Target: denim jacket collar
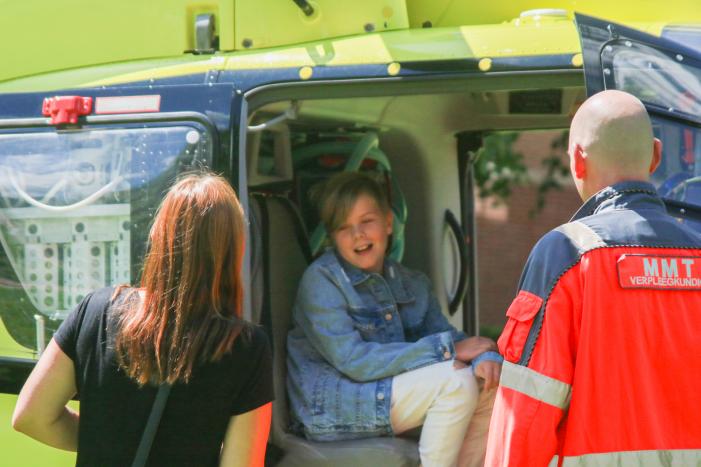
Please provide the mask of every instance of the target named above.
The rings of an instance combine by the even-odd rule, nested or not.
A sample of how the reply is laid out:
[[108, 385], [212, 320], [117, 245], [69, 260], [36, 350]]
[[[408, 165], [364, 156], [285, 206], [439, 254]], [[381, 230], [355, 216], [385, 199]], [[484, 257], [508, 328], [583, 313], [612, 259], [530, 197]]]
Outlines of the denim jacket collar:
[[[385, 258], [382, 277], [388, 284], [396, 302], [401, 303], [406, 303], [414, 301], [415, 297], [409, 290], [399, 273], [399, 267], [398, 263], [390, 258]], [[368, 279], [373, 275], [377, 274], [364, 271], [348, 262], [333, 248], [334, 257], [335, 256], [341, 269], [354, 287]]]
[[637, 208], [658, 209], [665, 210], [664, 204], [658, 196], [655, 188], [651, 183], [642, 181], [625, 181], [607, 187], [601, 190], [588, 199], [572, 217], [571, 222], [606, 210], [619, 209], [633, 209]]

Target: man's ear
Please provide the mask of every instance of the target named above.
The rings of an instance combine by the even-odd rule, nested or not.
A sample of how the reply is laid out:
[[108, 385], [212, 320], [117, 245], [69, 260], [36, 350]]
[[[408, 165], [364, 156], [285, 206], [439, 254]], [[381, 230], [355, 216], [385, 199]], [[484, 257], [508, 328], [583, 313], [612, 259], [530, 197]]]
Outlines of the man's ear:
[[658, 138], [654, 138], [653, 143], [653, 151], [651, 163], [649, 169], [649, 173], [652, 174], [656, 170], [659, 165], [661, 161], [662, 153], [662, 142]]
[[586, 158], [587, 156], [581, 145], [576, 143], [571, 146], [571, 156], [573, 159], [573, 166], [572, 164], [573, 175], [578, 179], [583, 179], [586, 175]]

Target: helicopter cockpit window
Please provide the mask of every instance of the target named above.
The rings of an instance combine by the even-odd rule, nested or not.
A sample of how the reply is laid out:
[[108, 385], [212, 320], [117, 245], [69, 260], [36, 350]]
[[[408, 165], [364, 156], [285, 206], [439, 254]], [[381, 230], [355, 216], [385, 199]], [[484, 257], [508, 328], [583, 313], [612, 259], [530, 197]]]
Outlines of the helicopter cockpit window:
[[691, 57], [671, 53], [641, 44], [625, 40], [606, 45], [601, 53], [604, 77], [608, 86], [632, 93], [653, 109], [660, 109], [660, 116], [652, 116], [655, 134], [663, 143], [663, 161], [652, 178], [661, 196], [671, 199], [701, 206], [701, 130], [696, 126], [675, 121], [661, 116], [672, 114], [691, 122], [701, 122], [701, 65]]
[[608, 83], [613, 78], [613, 88], [629, 92], [648, 104], [658, 107], [662, 110], [673, 113], [699, 121], [701, 113], [701, 64], [695, 63], [693, 59], [679, 54], [669, 54], [657, 49], [629, 41], [623, 41], [622, 43], [606, 45], [602, 52], [603, 72]]
[[701, 129], [678, 123], [669, 120], [653, 118], [653, 125], [655, 136], [663, 142], [663, 157], [660, 165], [652, 177], [652, 181], [656, 185], [661, 196], [671, 199], [701, 206]]
[[25, 133], [0, 135], [0, 302], [0, 315], [9, 331], [19, 343], [34, 348], [36, 341], [36, 315], [47, 319], [47, 337], [84, 296], [92, 290], [109, 285], [131, 283], [137, 280], [150, 223], [162, 195], [178, 174], [196, 161], [208, 162], [211, 157], [211, 141], [207, 133], [197, 126], [183, 125], [126, 129], [95, 129], [82, 131]]

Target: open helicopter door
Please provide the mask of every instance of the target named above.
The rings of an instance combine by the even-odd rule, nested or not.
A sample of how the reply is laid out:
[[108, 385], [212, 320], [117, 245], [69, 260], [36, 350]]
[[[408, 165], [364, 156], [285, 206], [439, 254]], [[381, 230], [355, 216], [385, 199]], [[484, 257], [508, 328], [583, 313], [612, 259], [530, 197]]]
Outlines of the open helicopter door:
[[[659, 193], [663, 198], [670, 213], [701, 232], [701, 53], [678, 42], [644, 33], [612, 22], [583, 15], [575, 14], [576, 22], [581, 41], [587, 93], [591, 95], [604, 90], [617, 89], [633, 94], [643, 102], [651, 118], [655, 135], [663, 144], [662, 162], [651, 178]], [[701, 37], [701, 30], [689, 31], [692, 37]]]

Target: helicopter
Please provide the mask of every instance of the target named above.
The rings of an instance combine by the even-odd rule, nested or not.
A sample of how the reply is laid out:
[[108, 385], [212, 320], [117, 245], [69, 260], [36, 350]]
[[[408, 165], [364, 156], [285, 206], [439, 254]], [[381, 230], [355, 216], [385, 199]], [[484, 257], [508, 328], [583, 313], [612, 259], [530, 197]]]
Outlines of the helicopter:
[[245, 317], [266, 327], [272, 340], [276, 389], [270, 442], [280, 465], [343, 465], [342, 454], [353, 450], [366, 465], [417, 465], [416, 442], [394, 437], [338, 443], [312, 443], [289, 431], [285, 389], [285, 339], [296, 287], [303, 270], [328, 242], [309, 195], [314, 186], [339, 171], [367, 170], [385, 178], [391, 188], [395, 231], [390, 255], [408, 265], [428, 272], [451, 324], [471, 335], [479, 333], [478, 274], [475, 235], [474, 159], [489, 134], [507, 130], [565, 129], [578, 106], [589, 95], [605, 89], [620, 89], [636, 95], [650, 112], [656, 136], [664, 142], [663, 160], [652, 179], [674, 217], [701, 230], [701, 11], [695, 1], [635, 2], [518, 1], [480, 5], [469, 2], [410, 0], [357, 0], [350, 4], [331, 0], [175, 1], [166, 6], [136, 0], [53, 2], [29, 0], [3, 5], [4, 63], [0, 75], [0, 410], [8, 420], [0, 438], [8, 465], [70, 465], [75, 455], [52, 450], [11, 431], [8, 423], [20, 388], [55, 329], [91, 289], [138, 281], [150, 221], [167, 187], [184, 171], [203, 166], [224, 175], [235, 188], [250, 222], [244, 266]]

